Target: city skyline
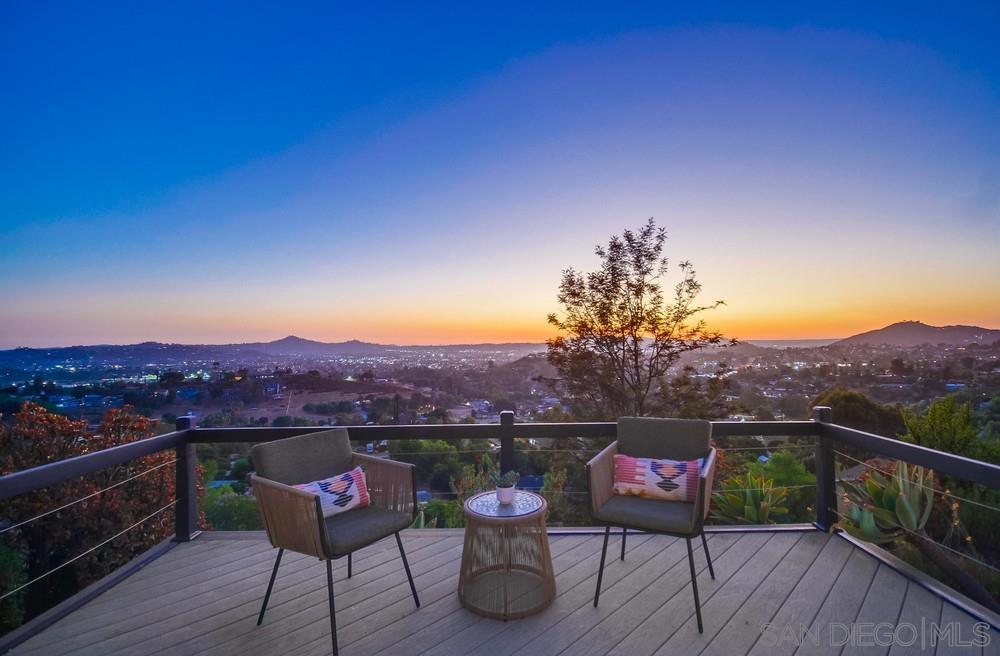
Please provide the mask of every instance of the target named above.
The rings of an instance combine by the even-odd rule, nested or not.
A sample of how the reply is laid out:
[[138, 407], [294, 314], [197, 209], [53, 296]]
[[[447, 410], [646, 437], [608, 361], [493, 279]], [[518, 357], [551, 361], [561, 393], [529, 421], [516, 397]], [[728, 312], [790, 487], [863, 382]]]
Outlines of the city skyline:
[[711, 326], [740, 339], [833, 339], [903, 320], [1000, 328], [1000, 48], [994, 38], [999, 10], [985, 3], [957, 10], [922, 6], [906, 13], [867, 7], [827, 14], [793, 6], [764, 10], [639, 9], [611, 14], [585, 6], [574, 12], [477, 14], [425, 12], [354, 15], [314, 6], [295, 15], [266, 9], [177, 11], [156, 17], [127, 5], [51, 12], [13, 3], [3, 8], [5, 84], [0, 111], [3, 256], [0, 260], [0, 348], [153, 341], [208, 343], [270, 340], [293, 334], [324, 341], [361, 340], [395, 344], [538, 342], [553, 334], [544, 317], [554, 310], [561, 269], [595, 267], [594, 246], [652, 216], [671, 234], [666, 250], [673, 263], [691, 259], [704, 285], [703, 300], [725, 299], [727, 306], [705, 314]]

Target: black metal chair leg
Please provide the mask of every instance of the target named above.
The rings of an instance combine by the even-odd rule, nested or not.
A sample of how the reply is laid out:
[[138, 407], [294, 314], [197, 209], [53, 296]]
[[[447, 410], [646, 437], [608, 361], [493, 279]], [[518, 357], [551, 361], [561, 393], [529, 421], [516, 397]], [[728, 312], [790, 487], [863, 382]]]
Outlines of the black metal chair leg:
[[697, 620], [699, 633], [703, 633], [703, 625], [698, 591], [696, 578], [696, 574], [692, 547], [690, 538], [686, 538], [687, 549], [689, 562], [692, 586], [694, 597]]
[[420, 603], [413, 579], [400, 536], [396, 531], [395, 536], [400, 554], [408, 579], [414, 601], [417, 608], [420, 608]]
[[610, 526], [608, 526], [605, 533], [602, 550], [597, 583], [594, 600], [594, 607], [597, 608], [600, 593], [603, 574], [603, 569], [605, 561], [610, 531]]
[[347, 578], [351, 578], [352, 574], [352, 553], [348, 553], [347, 570]]
[[625, 555], [626, 543], [626, 539], [627, 529], [623, 527], [622, 531], [621, 550], [620, 559], [624, 562]]
[[335, 608], [333, 582], [332, 561], [328, 560], [326, 562], [329, 604], [329, 612], [331, 629], [332, 649], [333, 656], [338, 656], [338, 649], [337, 632], [335, 616]]
[[284, 549], [279, 548], [278, 553], [273, 568], [257, 621], [257, 626], [261, 625], [272, 590]]
[[701, 533], [701, 538], [703, 545], [703, 547], [706, 557], [711, 578], [714, 580], [715, 578], [714, 570], [709, 550], [707, 545], [707, 541], [704, 532]]

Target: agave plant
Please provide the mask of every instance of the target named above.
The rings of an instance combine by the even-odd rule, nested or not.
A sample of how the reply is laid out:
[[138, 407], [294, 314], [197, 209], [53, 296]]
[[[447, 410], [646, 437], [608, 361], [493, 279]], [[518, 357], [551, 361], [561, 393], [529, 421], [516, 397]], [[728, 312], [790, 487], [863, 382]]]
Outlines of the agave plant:
[[761, 524], [774, 523], [772, 517], [788, 514], [788, 509], [784, 505], [788, 491], [782, 488], [775, 488], [772, 480], [749, 471], [745, 475], [732, 477], [724, 483], [721, 490], [713, 494], [713, 517], [725, 523], [736, 524]]
[[841, 481], [848, 507], [846, 516], [842, 516], [841, 527], [850, 534], [861, 539], [879, 544], [885, 544], [901, 539], [911, 544], [946, 573], [970, 597], [995, 611], [1000, 611], [1000, 605], [978, 581], [959, 565], [955, 558], [928, 535], [925, 528], [934, 505], [934, 471], [898, 461], [890, 477], [875, 470], [861, 483]]
[[841, 525], [847, 532], [864, 540], [880, 544], [891, 542], [908, 534], [922, 534], [930, 515], [934, 503], [933, 492], [934, 476], [933, 471], [899, 461], [892, 476], [886, 476], [876, 470], [872, 471], [865, 481], [858, 483], [840, 481], [849, 503], [849, 515]]

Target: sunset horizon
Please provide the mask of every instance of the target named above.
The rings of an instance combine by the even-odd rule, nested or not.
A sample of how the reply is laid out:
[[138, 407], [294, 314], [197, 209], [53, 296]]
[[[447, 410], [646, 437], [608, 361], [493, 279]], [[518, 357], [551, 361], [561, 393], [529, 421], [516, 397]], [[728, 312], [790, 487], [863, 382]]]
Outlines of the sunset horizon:
[[[187, 345], [236, 344], [267, 343], [292, 338], [324, 343], [336, 343], [357, 342], [406, 347], [411, 346], [441, 346], [495, 344], [544, 344], [547, 339], [557, 336], [557, 332], [520, 333], [464, 332], [457, 328], [449, 334], [455, 337], [434, 338], [434, 333], [427, 333], [427, 339], [414, 338], [408, 341], [388, 338], [401, 333], [390, 328], [380, 331], [374, 331], [371, 336], [349, 333], [320, 333], [302, 329], [291, 329], [282, 333], [270, 331], [255, 333], [209, 335], [203, 338], [178, 339], [169, 336], [155, 337], [107, 339], [96, 338], [89, 341], [58, 343], [45, 342], [9, 344], [0, 342], [0, 349], [31, 348], [37, 349], [100, 345], [132, 345], [147, 342]], [[956, 326], [968, 326], [1000, 331], [1000, 324], [990, 324], [956, 321], [933, 323], [917, 319], [905, 318], [878, 324], [865, 325], [840, 334], [811, 334], [803, 336], [798, 334], [753, 334], [748, 336], [714, 326], [727, 337], [743, 342], [805, 342], [834, 341], [872, 330], [876, 330], [900, 323], [922, 323], [933, 327]]]

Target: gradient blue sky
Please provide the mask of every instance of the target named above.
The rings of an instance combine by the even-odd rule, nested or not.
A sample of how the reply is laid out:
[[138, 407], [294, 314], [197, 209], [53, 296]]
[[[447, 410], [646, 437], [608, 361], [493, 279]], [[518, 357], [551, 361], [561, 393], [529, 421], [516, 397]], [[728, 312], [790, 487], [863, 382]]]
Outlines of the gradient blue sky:
[[328, 4], [174, 3], [152, 9], [134, 4], [7, 3], [0, 7], [0, 237], [0, 346], [157, 340], [191, 342], [266, 340], [292, 333], [319, 339], [422, 343], [543, 339], [562, 267], [593, 267], [592, 246], [652, 215], [670, 231], [669, 255], [694, 261], [710, 298], [728, 301], [711, 320], [741, 338], [834, 337], [905, 319], [1000, 326], [1000, 4], [919, 3], [806, 7], [802, 2], [762, 8], [718, 5], [647, 8], [505, 5], [489, 12], [466, 5], [340, 12]]

